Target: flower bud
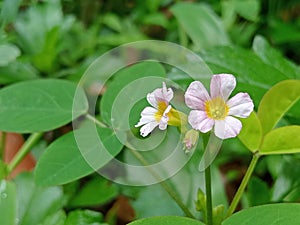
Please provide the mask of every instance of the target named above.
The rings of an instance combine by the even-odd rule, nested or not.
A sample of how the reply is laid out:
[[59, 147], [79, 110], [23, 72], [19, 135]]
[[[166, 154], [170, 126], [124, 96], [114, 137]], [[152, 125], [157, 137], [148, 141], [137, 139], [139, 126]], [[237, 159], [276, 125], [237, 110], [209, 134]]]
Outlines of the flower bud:
[[199, 136], [199, 135], [198, 131], [197, 131], [193, 129], [190, 130], [186, 132], [183, 142], [184, 146], [184, 149], [187, 154], [197, 143]]

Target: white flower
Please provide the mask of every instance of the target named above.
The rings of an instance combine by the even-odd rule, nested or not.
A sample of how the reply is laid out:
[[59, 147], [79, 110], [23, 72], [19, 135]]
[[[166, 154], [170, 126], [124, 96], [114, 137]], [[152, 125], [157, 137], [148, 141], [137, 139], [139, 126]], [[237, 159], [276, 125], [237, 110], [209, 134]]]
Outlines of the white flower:
[[184, 120], [184, 115], [178, 111], [172, 108], [172, 107], [169, 103], [174, 96], [172, 88], [167, 88], [165, 83], [163, 81], [163, 87], [156, 89], [152, 92], [147, 95], [147, 100], [152, 107], [148, 106], [141, 112], [141, 117], [139, 122], [134, 127], [138, 127], [142, 126], [140, 130], [140, 133], [144, 138], [158, 126], [160, 130], [165, 130], [167, 127], [167, 125], [180, 126], [182, 118]]
[[188, 117], [188, 121], [193, 128], [202, 132], [205, 133], [209, 131], [214, 127], [214, 131], [216, 136], [222, 139], [231, 138], [238, 135], [242, 127], [241, 122], [232, 116], [244, 118], [248, 117], [253, 110], [254, 105], [250, 97], [247, 93], [239, 93], [228, 100], [229, 97], [236, 85], [236, 80], [234, 76], [230, 74], [220, 74], [218, 75], [213, 75], [210, 86], [210, 96], [201, 82], [197, 81], [192, 82], [185, 93], [185, 99], [186, 105], [192, 109]]

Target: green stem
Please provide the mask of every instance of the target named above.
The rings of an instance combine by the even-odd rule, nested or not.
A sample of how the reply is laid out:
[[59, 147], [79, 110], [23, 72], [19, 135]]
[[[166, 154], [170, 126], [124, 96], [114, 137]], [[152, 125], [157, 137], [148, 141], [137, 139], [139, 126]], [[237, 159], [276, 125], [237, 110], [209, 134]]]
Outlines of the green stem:
[[252, 174], [254, 170], [260, 156], [260, 155], [256, 153], [256, 154], [253, 155], [252, 159], [244, 177], [238, 189], [227, 212], [226, 217], [226, 218], [232, 215], [234, 212], [242, 196]]
[[87, 114], [86, 117], [88, 119], [98, 125], [98, 126], [103, 128], [107, 128], [107, 125], [98, 120], [93, 116], [89, 114]]
[[41, 137], [42, 137], [43, 133], [32, 133], [23, 145], [18, 152], [14, 157], [10, 163], [8, 164], [7, 169], [8, 174], [12, 172], [15, 168], [24, 158], [29, 152], [31, 149]]
[[207, 220], [207, 225], [213, 225], [212, 208], [212, 199], [211, 182], [211, 175], [210, 166], [208, 166], [205, 170], [205, 177], [206, 195], [206, 202]]
[[[177, 194], [165, 181], [161, 181], [160, 184], [164, 189], [173, 199], [177, 204], [183, 211], [186, 215], [188, 217], [195, 219], [195, 218], [188, 208], [185, 205], [177, 195]], [[149, 166], [149, 164], [143, 156], [139, 153], [129, 148], [133, 155], [145, 166]], [[160, 176], [154, 171], [150, 168], [148, 168], [149, 171], [154, 178], [159, 181], [162, 180]]]
[[[208, 165], [208, 161], [207, 163], [205, 158], [205, 164], [207, 165], [205, 172], [205, 179], [206, 197], [206, 213], [207, 225], [213, 225], [212, 204], [212, 191], [211, 178], [211, 174], [210, 165]], [[205, 148], [207, 152], [208, 151], [210, 151], [207, 147], [209, 139], [210, 134], [208, 133], [204, 134], [202, 134], [204, 150]], [[208, 152], [209, 155], [210, 152]], [[207, 159], [209, 158], [208, 156]]]

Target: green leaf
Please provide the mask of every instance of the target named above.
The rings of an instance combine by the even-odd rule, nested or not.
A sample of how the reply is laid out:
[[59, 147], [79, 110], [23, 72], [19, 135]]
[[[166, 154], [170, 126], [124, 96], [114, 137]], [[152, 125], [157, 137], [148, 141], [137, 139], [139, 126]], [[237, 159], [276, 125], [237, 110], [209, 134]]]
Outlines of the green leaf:
[[30, 173], [23, 173], [18, 176], [15, 180], [17, 189], [18, 215], [19, 223], [17, 224], [24, 225], [41, 224], [48, 216], [53, 214], [62, 208], [64, 203], [63, 198], [63, 192], [61, 187], [44, 187], [36, 186], [34, 182], [33, 175]]
[[221, 224], [223, 220], [224, 214], [224, 205], [219, 205], [213, 208], [213, 224], [216, 225], [221, 225]]
[[36, 167], [35, 174], [36, 182], [40, 185], [55, 185], [68, 183], [92, 173], [105, 165], [115, 156], [120, 152], [123, 146], [116, 137], [114, 131], [108, 128], [97, 128], [96, 134], [94, 134], [92, 129], [93, 123], [85, 123], [88, 124], [79, 129], [69, 133], [61, 137], [51, 144], [39, 160]]
[[102, 23], [104, 24], [109, 27], [109, 28], [118, 32], [121, 32], [122, 30], [122, 25], [121, 20], [116, 14], [108, 13], [104, 15], [103, 14]]
[[222, 20], [223, 24], [227, 30], [230, 30], [234, 24], [237, 17], [236, 12], [233, 1], [221, 1], [222, 16]]
[[[300, 185], [299, 177], [300, 175], [300, 166], [299, 159], [295, 158], [295, 157], [290, 155], [290, 156], [281, 157], [281, 160], [279, 164], [276, 164], [278, 168], [279, 166], [278, 175], [276, 178], [272, 188], [272, 201], [275, 202], [280, 202], [284, 201], [285, 197], [289, 195], [295, 187], [299, 187]], [[271, 156], [269, 156], [265, 158], [269, 158]]]
[[238, 137], [242, 142], [249, 150], [253, 152], [257, 151], [260, 145], [262, 138], [262, 128], [259, 120], [256, 113], [254, 112], [252, 112], [249, 117], [244, 119], [240, 119], [242, 123], [242, 129]]
[[46, 218], [41, 224], [42, 225], [65, 225], [66, 215], [64, 211], [65, 210], [58, 210], [60, 211], [56, 212], [55, 213], [48, 216]]
[[3, 44], [1, 45], [0, 46], [0, 67], [6, 66], [7, 65], [11, 62], [13, 62], [19, 55], [20, 57], [21, 51], [20, 53], [19, 47], [18, 49], [15, 45], [7, 44]]
[[43, 45], [42, 51], [37, 54], [33, 57], [33, 64], [40, 70], [44, 72], [48, 72], [48, 73], [53, 70], [55, 59], [56, 61], [57, 55], [57, 44], [59, 40], [59, 27], [54, 27], [46, 33], [44, 47]]
[[[198, 211], [202, 211], [206, 212], [206, 197], [202, 190], [201, 189], [200, 187], [198, 190], [197, 197], [197, 199], [195, 203], [196, 207], [197, 212]], [[206, 216], [205, 214], [204, 216]]]
[[236, 0], [232, 0], [235, 11], [241, 16], [248, 20], [252, 21], [256, 21], [258, 19], [260, 8], [260, 2], [257, 0], [242, 0], [244, 1]]
[[259, 152], [262, 154], [266, 155], [273, 154], [284, 154], [299, 153], [300, 151], [300, 126], [299, 126], [293, 125], [295, 126], [287, 126], [275, 129], [266, 134], [265, 136]]
[[16, 191], [15, 184], [9, 181], [4, 180], [0, 180], [0, 212], [1, 224], [10, 225], [15, 225], [16, 211], [17, 206], [16, 205]]
[[1, 4], [1, 12], [0, 19], [1, 23], [7, 24], [13, 22], [18, 13], [18, 9], [22, 1], [20, 0], [4, 0]]
[[[139, 193], [139, 197], [137, 199], [133, 201], [131, 205], [133, 206], [136, 216], [136, 218], [142, 218], [154, 216], [171, 215], [184, 215], [182, 211], [179, 207], [174, 201], [159, 184], [144, 187], [143, 188]], [[163, 206], [162, 208], [162, 204], [163, 202]]]
[[168, 20], [166, 16], [162, 13], [151, 13], [153, 14], [148, 14], [144, 17], [143, 22], [144, 24], [155, 25], [161, 26], [167, 29], [168, 25]]
[[176, 3], [171, 9], [172, 12], [186, 32], [192, 40], [198, 50], [201, 49], [219, 45], [226, 45], [230, 44], [228, 36], [223, 27], [220, 19], [208, 5], [204, 4], [182, 3]]
[[268, 171], [272, 176], [273, 180], [276, 180], [277, 182], [277, 179], [280, 174], [280, 172], [283, 166], [283, 160], [285, 156], [283, 155], [269, 155], [269, 156], [264, 158], [263, 160], [265, 160]]
[[242, 23], [234, 24], [231, 30], [230, 31], [230, 35], [233, 43], [235, 43], [235, 46], [247, 46], [252, 42], [253, 38], [257, 32], [257, 31], [259, 28], [259, 24], [257, 23], [250, 23], [244, 22]]
[[[77, 87], [75, 84], [68, 81], [49, 79], [45, 79], [43, 80], [38, 80], [22, 82], [3, 88], [0, 92], [0, 130], [5, 131], [23, 133], [39, 132], [51, 130], [66, 124], [70, 122], [74, 119], [86, 113], [88, 108], [88, 102], [83, 90]], [[76, 103], [72, 103], [76, 92]]]
[[118, 190], [116, 185], [112, 184], [111, 184], [106, 180], [102, 178], [98, 177], [95, 177], [95, 178], [87, 183], [81, 188], [79, 193], [76, 194], [74, 198], [70, 201], [69, 206], [74, 207], [92, 206], [97, 205], [102, 205], [107, 203], [113, 200], [118, 194]]
[[37, 72], [30, 64], [26, 64], [18, 61], [15, 61], [11, 63], [4, 67], [0, 67], [0, 84], [8, 84], [27, 80], [34, 79], [38, 78], [37, 73]]
[[293, 45], [299, 42], [300, 38], [300, 34], [298, 31], [299, 28], [297, 23], [288, 23], [280, 18], [276, 17], [272, 18], [270, 18], [268, 23], [270, 26], [270, 30], [267, 32], [269, 33], [269, 37], [272, 37], [272, 43], [274, 43], [274, 45], [293, 44]]
[[[261, 122], [263, 131], [264, 134], [268, 133], [272, 128], [274, 128], [279, 121], [288, 110], [299, 100], [300, 96], [300, 80], [287, 80], [279, 83], [275, 85], [266, 93], [262, 99], [258, 108], [258, 116]], [[298, 108], [298, 117], [300, 112]]]
[[33, 4], [26, 10], [19, 14], [14, 26], [16, 30], [17, 34], [17, 40], [24, 52], [30, 54], [34, 55], [39, 53], [44, 50], [47, 40], [48, 32], [50, 32], [53, 28], [58, 27], [62, 29], [66, 27], [67, 23], [69, 23], [67, 15], [64, 17], [62, 12], [61, 5], [61, 1], [57, 0], [51, 0], [53, 1], [48, 1], [41, 4]]
[[[101, 100], [101, 111], [102, 119], [108, 124], [112, 124], [111, 120], [112, 109], [115, 99], [122, 89], [132, 82], [138, 79], [151, 76], [160, 77], [165, 77], [165, 71], [161, 64], [157, 62], [143, 62], [124, 68], [114, 75], [114, 79], [108, 86], [108, 88]], [[145, 97], [148, 92], [153, 91], [150, 88], [153, 88], [153, 85], [149, 85], [150, 90], [145, 90]], [[130, 102], [131, 98], [127, 95], [128, 101], [127, 105]], [[156, 88], [158, 87], [154, 87], [154, 89]]]
[[247, 20], [255, 22], [259, 19], [260, 4], [259, 0], [242, 0], [244, 1], [236, 0], [227, 0], [225, 1], [221, 1], [222, 11], [222, 17], [223, 23], [228, 31], [230, 32], [232, 40], [236, 45], [248, 45], [257, 29], [257, 23], [236, 23], [237, 19], [237, 15], [246, 19]]
[[283, 203], [281, 204], [273, 204], [258, 206], [243, 210], [235, 214], [224, 221], [222, 225], [259, 225], [274, 224], [279, 225], [283, 224], [294, 225], [298, 225], [300, 220], [300, 216], [299, 212], [300, 208], [300, 204], [294, 203]]
[[300, 198], [300, 188], [299, 186], [295, 188], [292, 189], [294, 190], [290, 190], [292, 191], [286, 195], [283, 200], [285, 202], [297, 202]]
[[285, 74], [288, 74], [290, 78], [296, 79], [297, 77], [299, 78], [300, 69], [292, 62], [283, 57], [281, 53], [275, 49], [271, 47], [269, 43], [261, 36], [257, 35], [254, 39], [253, 43], [253, 47], [252, 47], [255, 54], [259, 56], [263, 62], [275, 68], [281, 72]]
[[270, 203], [271, 201], [271, 192], [266, 182], [256, 177], [254, 177], [250, 179], [247, 190], [246, 194], [250, 206], [255, 206]]
[[169, 225], [204, 225], [203, 223], [197, 220], [192, 219], [184, 217], [172, 216], [163, 216], [159, 217], [152, 217], [139, 220], [129, 223], [128, 225]]
[[[114, 34], [108, 34], [104, 36], [104, 35], [99, 37], [99, 44], [104, 45], [113, 46], [117, 46], [125, 44], [127, 44], [130, 42], [141, 41], [147, 39], [143, 34], [136, 31], [137, 30], [132, 29], [132, 30], [125, 32], [127, 33], [118, 34], [120, 33]], [[130, 29], [129, 27], [128, 29]]]
[[159, 11], [159, 8], [162, 3], [161, 0], [147, 0], [143, 3], [145, 3], [145, 5], [150, 12], [155, 12]]
[[69, 214], [65, 223], [65, 225], [101, 225], [101, 223], [100, 223], [103, 219], [103, 217], [101, 213], [95, 211], [87, 210], [77, 210], [75, 211], [71, 211]]

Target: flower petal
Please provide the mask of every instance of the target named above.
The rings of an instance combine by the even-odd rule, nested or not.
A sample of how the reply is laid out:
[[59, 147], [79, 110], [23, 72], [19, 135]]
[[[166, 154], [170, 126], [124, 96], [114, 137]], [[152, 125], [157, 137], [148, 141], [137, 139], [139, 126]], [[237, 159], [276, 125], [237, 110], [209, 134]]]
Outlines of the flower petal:
[[169, 104], [163, 113], [163, 116], [165, 116], [169, 113], [172, 108], [171, 104], [170, 106]]
[[220, 97], [222, 97], [226, 102], [236, 85], [236, 80], [234, 76], [230, 74], [219, 74], [217, 75], [213, 75], [213, 76], [211, 80], [210, 88], [211, 98]]
[[165, 102], [168, 104], [173, 97], [174, 96], [173, 91], [171, 88], [167, 88], [165, 83], [163, 81], [163, 88], [160, 88], [156, 89], [152, 92], [148, 94], [147, 95], [147, 100], [149, 103], [151, 105], [156, 108], [158, 108], [158, 102]]
[[204, 110], [205, 106], [205, 102], [210, 99], [209, 95], [206, 89], [201, 82], [197, 81], [193, 81], [189, 86], [186, 92], [185, 93], [185, 102], [188, 107], [192, 109]]
[[214, 131], [216, 136], [222, 139], [224, 139], [236, 137], [239, 133], [242, 127], [242, 123], [237, 119], [233, 117], [229, 116], [228, 116], [224, 119], [226, 120], [219, 120], [215, 121], [215, 126]]
[[192, 110], [189, 115], [188, 118], [188, 120], [191, 126], [196, 130], [198, 130], [204, 133], [205, 133], [211, 130], [214, 124], [214, 120], [211, 119], [207, 117], [207, 114], [203, 111], [196, 110]]
[[153, 131], [155, 127], [157, 127], [159, 123], [155, 121], [153, 122], [148, 123], [141, 127], [140, 132], [141, 136], [146, 137], [149, 133]]
[[159, 129], [161, 130], [165, 130], [166, 129], [168, 124], [169, 118], [169, 117], [165, 115], [163, 116], [162, 116], [160, 121], [159, 124]]
[[163, 114], [159, 122], [159, 128], [160, 130], [164, 130], [166, 129], [168, 124], [169, 118], [167, 115], [170, 111], [172, 108], [172, 106], [170, 105], [168, 105], [164, 112], [163, 113]]
[[229, 108], [229, 115], [231, 115], [239, 117], [244, 118], [248, 117], [253, 110], [254, 106], [253, 102], [248, 93], [238, 93], [230, 99], [228, 100], [227, 104]]
[[155, 114], [158, 112], [157, 109], [156, 109], [152, 107], [146, 107], [146, 109], [145, 107], [141, 113], [141, 117], [140, 120], [135, 126], [135, 127], [139, 127], [145, 124], [156, 121], [157, 122], [155, 118]]

